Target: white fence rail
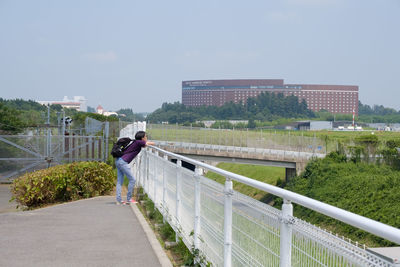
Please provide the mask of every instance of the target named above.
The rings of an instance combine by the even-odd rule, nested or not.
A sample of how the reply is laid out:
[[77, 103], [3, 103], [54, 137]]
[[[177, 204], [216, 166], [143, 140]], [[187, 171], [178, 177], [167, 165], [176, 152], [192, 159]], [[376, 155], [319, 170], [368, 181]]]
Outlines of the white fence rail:
[[207, 144], [203, 144], [183, 142], [176, 142], [166, 141], [154, 140], [158, 146], [176, 148], [182, 148], [192, 150], [199, 150], [220, 152], [235, 153], [247, 154], [258, 155], [267, 155], [272, 156], [283, 159], [304, 159], [308, 160], [312, 158], [323, 158], [327, 155], [323, 153], [318, 153], [295, 151], [274, 149], [264, 148], [240, 147], [220, 145]]
[[128, 137], [132, 139], [135, 139], [135, 136], [136, 132], [141, 131], [146, 131], [146, 123], [145, 121], [143, 122], [135, 122], [131, 124], [126, 125], [125, 127], [120, 130], [119, 136], [122, 137]]
[[[189, 248], [193, 246], [214, 266], [396, 266], [390, 261], [375, 255], [351, 241], [340, 238], [308, 223], [292, 216], [292, 202], [296, 203], [387, 239], [400, 244], [400, 230], [280, 188], [263, 183], [154, 147], [150, 147], [137, 156], [134, 170], [139, 183], [163, 215]], [[232, 190], [232, 179], [283, 198], [284, 203], [281, 211], [277, 209]], [[213, 171], [227, 178], [224, 186], [202, 176], [203, 170]], [[182, 167], [182, 161], [195, 165], [195, 172]]]

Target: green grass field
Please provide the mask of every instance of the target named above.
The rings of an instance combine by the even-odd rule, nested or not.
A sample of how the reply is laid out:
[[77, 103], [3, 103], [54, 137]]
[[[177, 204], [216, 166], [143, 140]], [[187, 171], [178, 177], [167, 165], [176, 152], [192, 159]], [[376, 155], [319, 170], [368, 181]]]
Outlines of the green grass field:
[[[237, 164], [231, 163], [219, 163], [217, 167], [228, 171], [248, 177], [268, 184], [275, 185], [281, 181], [285, 180], [285, 169], [278, 167], [263, 166], [257, 165]], [[233, 181], [233, 189], [241, 193], [249, 196], [258, 200], [263, 200], [267, 198], [267, 193], [258, 189]], [[225, 182], [225, 178], [215, 173], [211, 172], [207, 172], [206, 177], [216, 181], [222, 184]]]

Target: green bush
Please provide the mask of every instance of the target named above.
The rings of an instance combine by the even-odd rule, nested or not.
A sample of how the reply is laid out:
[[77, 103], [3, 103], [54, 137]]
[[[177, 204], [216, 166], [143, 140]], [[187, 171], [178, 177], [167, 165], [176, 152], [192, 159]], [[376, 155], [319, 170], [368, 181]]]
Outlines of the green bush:
[[[333, 153], [324, 159], [315, 160], [310, 162], [301, 176], [293, 178], [286, 186], [287, 189], [320, 201], [398, 228], [400, 227], [400, 205], [398, 201], [400, 197], [400, 172], [393, 169], [385, 165], [380, 166], [361, 162], [355, 163], [351, 161], [347, 162], [339, 155]], [[294, 212], [295, 216], [303, 219], [309, 222], [329, 229], [340, 234], [373, 246], [382, 246], [393, 245], [389, 241], [383, 240], [365, 232], [345, 224], [303, 207], [295, 205]]]
[[110, 166], [104, 163], [96, 162], [78, 162], [70, 164], [61, 165], [25, 174], [14, 181], [12, 185], [13, 198], [21, 205], [31, 208], [47, 204], [80, 199], [103, 195], [110, 193], [114, 186], [115, 177], [115, 173]]
[[384, 162], [385, 163], [393, 168], [397, 170], [400, 170], [400, 156], [398, 151], [397, 150], [400, 146], [400, 140], [396, 139], [398, 140], [392, 139], [394, 140], [388, 140], [385, 145], [385, 146], [380, 152], [383, 158]]

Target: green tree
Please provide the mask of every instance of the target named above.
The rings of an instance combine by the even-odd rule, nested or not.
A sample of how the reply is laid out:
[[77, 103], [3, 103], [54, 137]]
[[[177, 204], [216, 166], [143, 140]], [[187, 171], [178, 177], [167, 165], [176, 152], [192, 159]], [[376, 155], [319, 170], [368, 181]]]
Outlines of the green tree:
[[247, 127], [251, 129], [252, 129], [256, 128], [256, 124], [254, 120], [255, 119], [249, 119], [248, 124], [248, 126]]
[[22, 132], [22, 131], [26, 126], [19, 116], [22, 112], [15, 110], [17, 109], [7, 107], [2, 103], [0, 103], [0, 133], [3, 134], [16, 134]]

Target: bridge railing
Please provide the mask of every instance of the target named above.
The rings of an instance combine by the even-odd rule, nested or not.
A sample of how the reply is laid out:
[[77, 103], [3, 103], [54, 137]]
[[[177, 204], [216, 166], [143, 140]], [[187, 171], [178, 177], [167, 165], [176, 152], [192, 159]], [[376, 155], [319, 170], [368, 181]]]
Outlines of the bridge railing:
[[[326, 153], [327, 142], [315, 136], [306, 136], [294, 134], [289, 131], [286, 133], [279, 133], [271, 131], [240, 129], [216, 129], [195, 127], [174, 125], [148, 124], [146, 130], [151, 140], [160, 140], [174, 142], [181, 142], [219, 145], [224, 146], [258, 148], [281, 150], [296, 151], [315, 153]], [[330, 151], [337, 146], [333, 142], [329, 142], [330, 147]]]
[[[296, 203], [396, 243], [400, 244], [400, 230], [395, 228], [306, 197], [292, 192], [239, 175], [154, 147], [149, 147], [138, 156], [134, 165], [134, 170], [141, 186], [188, 248], [194, 248], [200, 252], [199, 260], [204, 266], [207, 261], [214, 266], [395, 266], [391, 261], [378, 256], [348, 239], [341, 238], [292, 216], [292, 203]], [[284, 203], [280, 210], [232, 190], [233, 180], [262, 190], [282, 198]], [[203, 176], [204, 169], [222, 175], [226, 178], [224, 186]], [[189, 163], [195, 166], [195, 172], [181, 166]]]
[[285, 150], [267, 148], [245, 147], [239, 147], [222, 145], [210, 144], [192, 143], [186, 142], [164, 141], [154, 140], [158, 146], [165, 147], [177, 148], [181, 148], [191, 150], [200, 150], [218, 152], [235, 153], [242, 154], [263, 155], [267, 155], [284, 160], [295, 159], [301, 159], [308, 160], [314, 158], [321, 158], [325, 157], [326, 153], [313, 152], [309, 152]]

